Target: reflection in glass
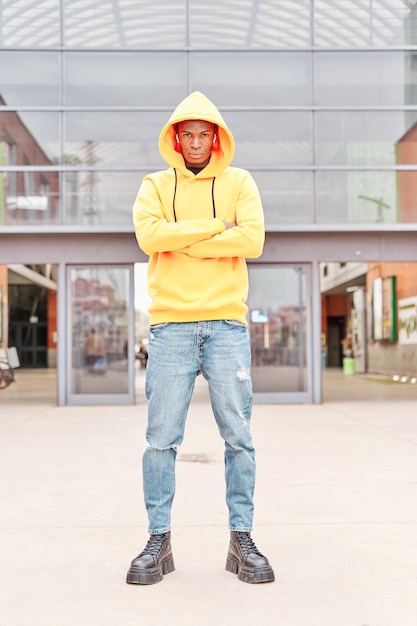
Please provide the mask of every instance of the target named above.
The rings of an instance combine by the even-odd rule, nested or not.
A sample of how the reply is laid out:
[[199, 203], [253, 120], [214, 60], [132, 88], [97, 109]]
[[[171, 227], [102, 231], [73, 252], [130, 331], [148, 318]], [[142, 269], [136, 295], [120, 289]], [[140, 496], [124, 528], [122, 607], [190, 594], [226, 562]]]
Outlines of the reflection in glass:
[[310, 40], [310, 0], [287, 0], [283, 2], [277, 2], [273, 0], [264, 0], [260, 2], [241, 2], [237, 3], [232, 0], [222, 0], [221, 9], [217, 3], [209, 3], [204, 0], [194, 0], [190, 4], [190, 30], [192, 46], [208, 48], [221, 47], [248, 47], [255, 48], [309, 46]]
[[[417, 206], [416, 202], [417, 192], [417, 171], [397, 171], [397, 188], [398, 194], [397, 198], [398, 206], [398, 220], [402, 223], [417, 223]], [[414, 151], [413, 159], [415, 159], [416, 151]], [[413, 147], [417, 146], [417, 142], [414, 142]]]
[[31, 0], [20, 0], [17, 2], [2, 2], [1, 15], [1, 35], [0, 42], [1, 46], [26, 48], [34, 46], [47, 47], [60, 45], [60, 40], [59, 36], [60, 32], [60, 14], [59, 10], [60, 4], [60, 0], [37, 0], [34, 2]]
[[[337, 172], [317, 172], [317, 223], [346, 223], [369, 224], [394, 223], [401, 220], [401, 201], [398, 196], [401, 191], [398, 187], [397, 172], [390, 170], [385, 171], [359, 171]], [[413, 221], [417, 221], [417, 210], [414, 210], [414, 217]], [[410, 173], [416, 181], [417, 172], [410, 172]]]
[[265, 222], [270, 229], [279, 224], [302, 224], [313, 223], [313, 174], [309, 172], [276, 172], [272, 171], [268, 172], [254, 171], [252, 174], [259, 188], [264, 210]]
[[55, 172], [0, 172], [0, 225], [12, 226], [57, 224], [61, 223], [59, 208], [59, 174]]
[[287, 53], [265, 52], [194, 52], [192, 56], [191, 73], [193, 88], [201, 91], [214, 101], [224, 105], [238, 105], [255, 106], [306, 105], [311, 104], [311, 63], [309, 54], [298, 52]]
[[252, 166], [265, 167], [283, 166], [287, 167], [312, 164], [312, 115], [308, 112], [250, 111], [252, 112], [233, 112], [226, 115], [228, 125], [232, 130], [236, 144], [234, 165], [245, 168]]
[[129, 112], [125, 111], [87, 112], [80, 111], [76, 113], [68, 112], [65, 116], [65, 159], [66, 163], [79, 166], [124, 167], [147, 167], [159, 169], [165, 166], [158, 149], [158, 140], [160, 131], [169, 117], [169, 112]]
[[[95, 47], [120, 48], [132, 47], [174, 49], [188, 45], [204, 48], [234, 47], [245, 48], [305, 47], [311, 45], [327, 47], [378, 47], [412, 45], [416, 40], [415, 3], [411, 0], [312, 0], [287, 0], [280, 2], [265, 0], [261, 2], [225, 0], [220, 5], [202, 0], [160, 0], [156, 3], [152, 0], [122, 0], [107, 2], [66, 0], [62, 2], [64, 45], [69, 47], [88, 48]], [[60, 45], [59, 0], [20, 0], [5, 2], [2, 12], [2, 45], [13, 47], [44, 47]], [[313, 7], [314, 41], [311, 41], [311, 7]], [[188, 6], [189, 20], [185, 14]]]
[[252, 379], [255, 393], [301, 392], [307, 390], [306, 321], [306, 269], [302, 267], [249, 266], [250, 286], [248, 302], [249, 310], [248, 318], [252, 356]]
[[415, 42], [417, 33], [415, 23], [415, 6], [405, 0], [391, 0], [387, 2], [376, 0], [314, 0], [314, 45], [326, 47], [338, 47], [399, 46]]
[[[60, 159], [59, 124], [59, 114], [52, 112], [37, 112], [4, 110], [0, 109], [0, 141], [15, 146], [16, 152], [13, 161], [8, 160], [8, 165], [25, 165], [46, 166], [55, 165]], [[6, 104], [0, 95], [0, 106]]]
[[[395, 171], [396, 167], [416, 168], [417, 78], [417, 5], [403, 0], [294, 0], [261, 2], [225, 0], [220, 6], [197, 0], [164, 0], [160, 2], [127, 0], [110, 3], [45, 0], [2, 3], [0, 65], [0, 226], [41, 225], [131, 227], [131, 207], [144, 174], [166, 167], [158, 151], [158, 134], [175, 106], [189, 91], [202, 90], [219, 106], [237, 141], [233, 166], [249, 169], [258, 183], [269, 229], [282, 224], [365, 224], [417, 222], [413, 199], [417, 192], [415, 171]], [[389, 169], [385, 172], [371, 170], [376, 167]], [[32, 50], [17, 49], [31, 44]], [[352, 171], [359, 166], [369, 171]]]
[[[0, 108], [0, 165], [11, 167], [34, 166], [54, 166], [59, 154], [59, 138], [58, 114], [51, 113], [6, 111]], [[59, 173], [50, 171], [37, 172], [30, 169], [22, 171], [0, 171], [0, 225], [16, 225], [32, 223], [53, 223], [59, 220]], [[5, 104], [0, 95], [0, 105]]]
[[60, 104], [59, 99], [59, 82], [60, 57], [58, 52], [45, 52], [39, 50], [35, 52], [1, 51], [0, 70], [0, 95], [8, 106], [44, 106]]
[[70, 391], [74, 394], [127, 394], [129, 389], [128, 368], [128, 319], [129, 297], [129, 269], [125, 267], [103, 267], [80, 267], [71, 269], [71, 318], [72, 340], [71, 367], [72, 374]]
[[187, 21], [185, 12], [186, 4], [185, 0], [151, 0], [121, 0], [114, 2], [97, 2], [97, 0], [85, 0], [78, 2], [68, 0], [63, 3], [64, 15], [64, 42], [66, 46], [75, 47], [99, 47], [120, 48], [131, 47], [154, 48], [164, 48], [181, 47], [186, 45], [186, 27]]
[[132, 207], [139, 187], [145, 172], [124, 172], [74, 171], [65, 173], [65, 224], [88, 225], [93, 224], [115, 226], [132, 226]]
[[68, 52], [66, 56], [65, 77], [65, 105], [88, 106], [162, 106], [173, 107], [184, 98], [185, 73], [186, 67], [185, 52], [141, 52], [140, 54], [132, 52], [103, 52], [99, 53], [95, 52]]
[[332, 165], [336, 164], [369, 166], [382, 165], [391, 166], [396, 164], [398, 144], [414, 122], [402, 111], [363, 111], [357, 112], [341, 111], [335, 112], [330, 111], [316, 114], [317, 128], [317, 145], [316, 154], [318, 163]]
[[316, 85], [317, 105], [378, 105], [405, 105], [406, 85], [415, 86], [417, 76], [406, 71], [406, 63], [407, 55], [403, 52], [333, 52], [318, 52], [316, 56]]

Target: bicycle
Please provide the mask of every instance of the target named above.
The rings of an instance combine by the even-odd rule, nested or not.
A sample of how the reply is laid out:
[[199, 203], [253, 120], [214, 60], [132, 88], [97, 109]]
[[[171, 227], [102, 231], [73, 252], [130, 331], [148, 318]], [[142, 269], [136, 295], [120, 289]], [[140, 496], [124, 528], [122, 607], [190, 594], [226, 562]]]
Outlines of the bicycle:
[[10, 361], [9, 356], [9, 351], [4, 349], [0, 349], [0, 390], [7, 388], [15, 379], [14, 374], [14, 370]]

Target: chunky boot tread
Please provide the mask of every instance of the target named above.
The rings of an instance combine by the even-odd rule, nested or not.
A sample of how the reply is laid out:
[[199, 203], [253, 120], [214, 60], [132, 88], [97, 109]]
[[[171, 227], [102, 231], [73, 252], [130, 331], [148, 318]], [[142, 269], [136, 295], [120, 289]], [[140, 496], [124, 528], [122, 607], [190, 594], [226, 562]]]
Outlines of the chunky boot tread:
[[251, 538], [249, 533], [237, 532], [232, 531], [231, 534], [230, 544], [226, 562], [226, 570], [237, 575], [240, 581], [254, 584], [258, 583], [271, 582], [275, 580], [274, 572], [268, 560], [258, 549]]
[[235, 560], [229, 556], [227, 557], [226, 566], [226, 570], [232, 573], [237, 574], [238, 574], [239, 570], [239, 565], [238, 560]]
[[140, 584], [145, 585], [154, 584], [162, 581], [164, 575], [175, 571], [174, 559], [173, 559], [170, 541], [170, 533], [165, 533], [161, 535], [151, 535], [151, 536], [145, 548], [132, 562], [127, 574], [126, 582], [132, 584]]

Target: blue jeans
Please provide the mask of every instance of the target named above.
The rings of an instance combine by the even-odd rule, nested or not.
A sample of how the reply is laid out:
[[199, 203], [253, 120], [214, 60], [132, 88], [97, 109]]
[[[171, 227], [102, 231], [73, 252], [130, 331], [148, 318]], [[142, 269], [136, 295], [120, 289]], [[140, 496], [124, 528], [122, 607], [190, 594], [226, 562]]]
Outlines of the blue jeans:
[[211, 404], [220, 434], [225, 442], [225, 460], [226, 500], [229, 511], [229, 529], [236, 531], [251, 531], [253, 516], [253, 498], [255, 478], [255, 455], [250, 430], [250, 421], [252, 406], [252, 385], [250, 375], [250, 348], [247, 329], [242, 323], [230, 320], [159, 324], [150, 327], [145, 389], [148, 402], [148, 424], [146, 432], [147, 445], [143, 457], [144, 498], [149, 520], [149, 531], [152, 535], [170, 531], [171, 509], [175, 491], [175, 465], [177, 448], [183, 441], [185, 422], [197, 375], [201, 373], [208, 382]]

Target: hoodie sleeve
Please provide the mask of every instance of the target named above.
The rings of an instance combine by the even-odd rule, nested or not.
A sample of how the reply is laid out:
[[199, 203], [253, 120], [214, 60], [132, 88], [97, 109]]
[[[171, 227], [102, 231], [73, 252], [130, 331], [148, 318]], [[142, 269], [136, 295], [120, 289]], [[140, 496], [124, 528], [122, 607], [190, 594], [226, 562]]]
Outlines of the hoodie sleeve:
[[264, 227], [264, 218], [262, 204], [258, 189], [255, 182], [247, 171], [245, 176], [243, 177], [236, 208], [236, 226], [215, 235], [208, 239], [194, 243], [188, 247], [187, 254], [192, 257], [209, 258], [230, 257], [257, 258], [262, 254], [265, 236]]
[[169, 222], [164, 215], [161, 199], [151, 177], [145, 177], [139, 190], [133, 209], [133, 219], [136, 235], [140, 248], [149, 256], [154, 253], [178, 251], [210, 238], [224, 231], [226, 227], [221, 219], [204, 219], [184, 220], [177, 222]]

